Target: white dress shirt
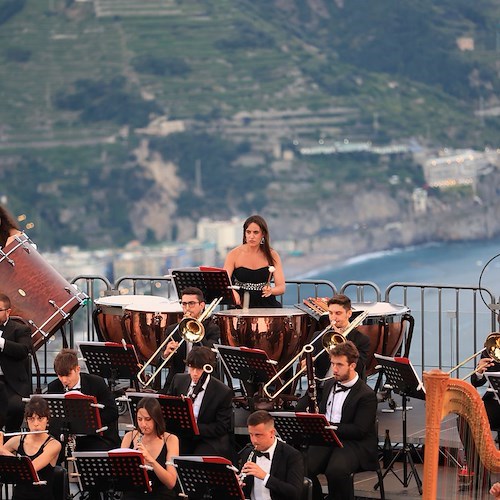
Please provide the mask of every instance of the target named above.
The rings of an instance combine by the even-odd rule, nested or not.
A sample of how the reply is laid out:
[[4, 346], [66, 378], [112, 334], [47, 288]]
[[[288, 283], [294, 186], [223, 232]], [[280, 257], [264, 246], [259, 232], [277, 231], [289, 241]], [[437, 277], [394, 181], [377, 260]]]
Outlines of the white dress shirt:
[[[196, 420], [197, 420], [202, 402], [211, 376], [208, 374], [202, 388], [193, 402], [193, 412]], [[188, 391], [187, 397], [192, 395], [195, 385], [192, 381]]]
[[335, 384], [333, 385], [328, 398], [326, 409], [326, 416], [327, 420], [331, 423], [340, 423], [342, 414], [342, 408], [345, 401], [350, 391], [350, 389], [359, 379], [359, 375], [356, 373], [355, 377], [350, 381], [343, 384], [344, 386], [350, 388], [347, 390], [339, 392], [335, 392]]
[[270, 476], [270, 471], [274, 454], [277, 444], [277, 440], [275, 437], [274, 443], [268, 449], [262, 451], [269, 453], [269, 459], [266, 457], [260, 456], [256, 458], [256, 464], [260, 467], [266, 472], [266, 477], [262, 480], [254, 476], [254, 484], [250, 495], [251, 500], [271, 500], [270, 490], [266, 486], [268, 480]]

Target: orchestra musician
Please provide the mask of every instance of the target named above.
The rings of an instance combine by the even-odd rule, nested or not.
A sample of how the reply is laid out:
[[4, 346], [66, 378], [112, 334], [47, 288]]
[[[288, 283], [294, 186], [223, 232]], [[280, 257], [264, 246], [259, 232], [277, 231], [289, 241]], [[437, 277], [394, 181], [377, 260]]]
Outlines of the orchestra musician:
[[101, 435], [81, 436], [76, 437], [76, 451], [105, 451], [116, 448], [121, 444], [118, 434], [118, 409], [112, 393], [103, 378], [95, 374], [82, 373], [78, 361], [77, 352], [73, 349], [63, 348], [54, 359], [54, 369], [58, 378], [48, 384], [48, 394], [60, 394], [70, 391], [78, 391], [86, 395], [96, 396], [97, 404], [101, 404], [105, 407], [99, 410], [102, 425], [107, 427]]
[[177, 474], [174, 466], [170, 465], [172, 457], [179, 455], [179, 439], [173, 434], [166, 432], [164, 419], [160, 404], [156, 398], [149, 398], [145, 397], [138, 402], [136, 413], [136, 429], [126, 433], [122, 440], [121, 447], [136, 449], [142, 452], [147, 465], [151, 466], [153, 470], [147, 472], [152, 488], [151, 494], [140, 491], [129, 491], [124, 493], [123, 500], [155, 499], [160, 500], [179, 497], [174, 490], [177, 479]]
[[193, 401], [193, 410], [200, 434], [191, 438], [182, 438], [180, 445], [181, 454], [222, 456], [233, 461], [234, 455], [231, 436], [232, 428], [232, 405], [233, 391], [221, 381], [210, 375], [208, 367], [214, 367], [216, 362], [215, 353], [207, 347], [203, 346], [193, 348], [189, 353], [186, 360], [188, 374], [179, 373], [174, 376], [168, 394], [175, 396], [189, 396]]
[[[205, 346], [211, 349], [220, 339], [220, 328], [213, 318], [208, 317], [203, 322], [205, 333], [201, 341], [197, 343], [185, 342], [179, 345], [182, 338], [178, 329], [173, 335], [173, 339], [167, 343], [163, 355], [163, 359], [175, 352], [169, 362], [169, 370], [164, 387], [164, 392], [168, 391], [170, 385], [175, 374], [186, 372], [186, 367], [185, 360], [190, 349], [194, 346]], [[206, 305], [203, 293], [198, 287], [187, 287], [182, 291], [181, 298], [181, 304], [185, 318], [186, 317], [197, 319], [202, 315]], [[165, 332], [167, 338], [178, 325], [170, 325]]]
[[32, 345], [31, 338], [31, 329], [26, 325], [10, 318], [11, 308], [11, 301], [7, 295], [0, 293], [0, 390], [7, 398], [7, 412], [5, 425], [7, 432], [17, 431], [21, 426], [23, 418], [24, 408], [23, 398], [28, 398], [31, 393], [31, 382], [28, 364], [29, 360], [29, 354]]
[[22, 233], [19, 226], [12, 215], [8, 212], [6, 208], [0, 205], [0, 248], [3, 248], [16, 238], [14, 237]]
[[304, 465], [301, 453], [291, 446], [277, 439], [273, 418], [266, 410], [258, 410], [250, 415], [247, 420], [248, 430], [252, 446], [244, 448], [241, 457], [242, 465], [240, 479], [244, 486], [245, 497], [254, 500], [299, 500], [302, 494], [304, 479]]
[[[350, 298], [343, 294], [337, 294], [328, 300], [327, 305], [330, 324], [333, 331], [343, 334], [349, 327], [352, 314], [352, 307]], [[356, 367], [356, 371], [364, 381], [366, 379], [366, 363], [370, 346], [370, 340], [368, 336], [364, 334], [355, 327], [347, 333], [346, 340], [352, 341], [358, 350], [359, 356]], [[324, 378], [331, 375], [331, 365], [328, 356], [323, 355], [316, 357], [315, 364], [315, 373], [318, 378]], [[313, 343], [314, 347], [313, 355], [318, 354], [323, 349], [322, 340], [323, 339], [319, 338]], [[320, 332], [315, 332], [312, 338], [317, 337]]]
[[330, 354], [333, 376], [325, 385], [322, 397], [319, 403], [319, 409], [334, 426], [343, 447], [310, 446], [307, 455], [307, 474], [313, 481], [313, 498], [323, 498], [320, 484], [317, 478], [318, 474], [325, 474], [328, 484], [328, 500], [347, 500], [354, 499], [354, 492], [351, 474], [363, 470], [372, 470], [377, 467], [378, 458], [376, 424], [377, 399], [374, 391], [364, 382], [356, 371], [359, 356], [357, 348], [351, 340], [338, 344], [331, 349]]
[[57, 459], [61, 449], [61, 443], [55, 439], [48, 433], [47, 428], [50, 412], [47, 402], [41, 396], [33, 396], [26, 405], [24, 415], [30, 432], [37, 432], [36, 434], [22, 433], [13, 437], [3, 444], [3, 434], [0, 449], [0, 454], [7, 455], [27, 456], [31, 459], [41, 481], [47, 481], [46, 485], [36, 486], [30, 483], [20, 483], [15, 486], [12, 498], [16, 500], [54, 500], [53, 489], [53, 474]]
[[[244, 299], [246, 291], [249, 295], [249, 308], [275, 308], [282, 307], [276, 297], [284, 294], [286, 286], [281, 260], [279, 255], [270, 245], [269, 233], [266, 221], [260, 215], [252, 215], [243, 224], [243, 243], [229, 252], [225, 261], [224, 266], [232, 280], [233, 285], [240, 287], [238, 293], [234, 294], [237, 305], [246, 306]], [[272, 277], [274, 281], [274, 287], [270, 286]]]

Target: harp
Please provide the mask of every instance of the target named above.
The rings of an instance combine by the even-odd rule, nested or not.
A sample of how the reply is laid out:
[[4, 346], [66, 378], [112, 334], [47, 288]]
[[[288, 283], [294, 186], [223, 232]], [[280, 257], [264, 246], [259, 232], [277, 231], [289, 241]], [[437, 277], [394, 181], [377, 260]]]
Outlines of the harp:
[[423, 373], [424, 384], [426, 389], [426, 432], [423, 477], [423, 500], [431, 500], [436, 499], [438, 478], [438, 462], [441, 420], [450, 413], [454, 413], [462, 417], [467, 421], [476, 450], [483, 465], [489, 472], [500, 472], [500, 452], [496, 447], [490, 431], [490, 426], [481, 396], [471, 384], [455, 378], [450, 378], [449, 374], [436, 370]]

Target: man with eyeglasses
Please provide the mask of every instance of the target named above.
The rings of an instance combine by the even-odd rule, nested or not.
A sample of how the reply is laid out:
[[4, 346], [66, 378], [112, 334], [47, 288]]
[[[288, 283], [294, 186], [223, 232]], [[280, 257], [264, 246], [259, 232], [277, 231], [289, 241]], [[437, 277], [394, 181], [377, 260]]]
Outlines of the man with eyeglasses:
[[[166, 347], [163, 354], [163, 358], [167, 358], [172, 352], [176, 352], [169, 361], [169, 372], [164, 387], [164, 391], [167, 392], [175, 374], [187, 372], [185, 361], [189, 352], [193, 346], [203, 346], [213, 348], [214, 344], [218, 343], [220, 338], [220, 329], [210, 316], [202, 322], [205, 332], [203, 339], [197, 343], [192, 343], [186, 341], [179, 345], [182, 338], [178, 329], [173, 336], [173, 340], [167, 343]], [[184, 317], [188, 317], [198, 319], [205, 309], [205, 300], [202, 291], [196, 287], [187, 287], [182, 292], [181, 297], [181, 301]], [[166, 331], [166, 336], [170, 335], [177, 325], [170, 325]]]
[[26, 325], [10, 318], [11, 308], [11, 302], [8, 296], [0, 293], [0, 409], [5, 419], [5, 408], [7, 408], [5, 426], [7, 432], [14, 432], [20, 429], [24, 416], [24, 404], [22, 399], [31, 396], [31, 383], [28, 365], [28, 356], [31, 349], [31, 329]]

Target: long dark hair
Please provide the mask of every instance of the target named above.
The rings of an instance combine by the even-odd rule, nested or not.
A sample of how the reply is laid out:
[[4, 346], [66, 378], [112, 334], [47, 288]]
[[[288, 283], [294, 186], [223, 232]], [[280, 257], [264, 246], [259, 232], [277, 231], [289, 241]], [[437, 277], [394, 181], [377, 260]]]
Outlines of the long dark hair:
[[[156, 398], [148, 397], [144, 397], [138, 402], [136, 410], [136, 416], [139, 408], [144, 408], [155, 423], [155, 431], [158, 437], [162, 437], [166, 430], [165, 427], [165, 423], [162, 410], [160, 404]], [[136, 425], [138, 429], [138, 426], [136, 421]]]
[[274, 265], [275, 263], [271, 250], [269, 232], [267, 224], [263, 217], [256, 215], [252, 215], [245, 220], [243, 227], [243, 244], [247, 243], [246, 242], [246, 237], [245, 233], [248, 227], [252, 222], [258, 225], [262, 232], [264, 241], [261, 244], [261, 249], [264, 254], [265, 255], [269, 265]]
[[12, 229], [20, 230], [20, 229], [14, 217], [8, 212], [6, 208], [0, 205], [0, 247], [4, 247], [6, 243]]

